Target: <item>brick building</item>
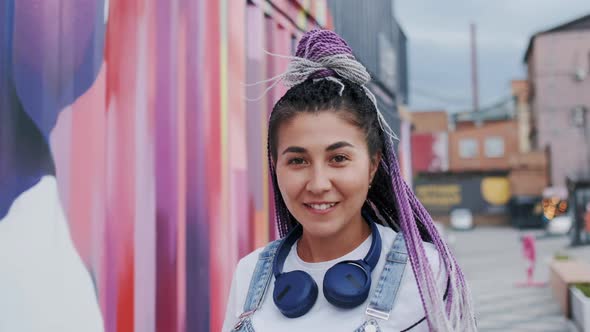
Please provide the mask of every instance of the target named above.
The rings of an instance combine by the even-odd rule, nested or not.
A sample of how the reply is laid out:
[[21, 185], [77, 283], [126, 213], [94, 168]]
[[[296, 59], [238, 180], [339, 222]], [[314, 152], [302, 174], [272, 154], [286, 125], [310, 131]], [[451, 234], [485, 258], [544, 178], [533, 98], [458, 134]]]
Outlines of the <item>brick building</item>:
[[419, 134], [423, 133], [444, 132], [448, 132], [448, 113], [444, 110], [432, 110], [428, 111], [414, 111], [412, 114], [412, 132]]
[[550, 29], [537, 33], [531, 37], [523, 60], [527, 66], [533, 124], [532, 131], [533, 145], [540, 149], [550, 149], [551, 177], [552, 186], [564, 186], [566, 177], [590, 177], [590, 106], [590, 49], [590, 14]]
[[510, 169], [510, 159], [519, 153], [518, 136], [518, 127], [514, 117], [513, 108], [504, 108], [502, 104], [501, 107], [475, 112], [453, 114], [451, 124], [452, 130], [449, 135], [450, 170], [454, 172], [471, 171], [485, 171], [502, 170], [506, 171]]
[[412, 124], [411, 143], [412, 169], [414, 174], [422, 173], [445, 172], [449, 170], [448, 135], [448, 116], [446, 111], [442, 110], [434, 110], [432, 111], [418, 111], [412, 112], [411, 118]]

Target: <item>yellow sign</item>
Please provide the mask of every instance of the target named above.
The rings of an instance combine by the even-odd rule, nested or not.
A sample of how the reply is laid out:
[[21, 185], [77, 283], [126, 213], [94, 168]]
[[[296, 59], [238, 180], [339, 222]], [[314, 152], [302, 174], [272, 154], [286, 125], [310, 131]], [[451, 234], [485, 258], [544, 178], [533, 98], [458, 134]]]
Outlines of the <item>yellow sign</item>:
[[462, 199], [460, 186], [455, 184], [446, 184], [444, 185], [420, 185], [416, 186], [416, 194], [424, 206], [449, 207], [461, 203]]
[[487, 177], [482, 180], [481, 187], [481, 191], [482, 195], [487, 202], [494, 205], [503, 205], [509, 202], [511, 194], [510, 185], [509, 180], [505, 177]]

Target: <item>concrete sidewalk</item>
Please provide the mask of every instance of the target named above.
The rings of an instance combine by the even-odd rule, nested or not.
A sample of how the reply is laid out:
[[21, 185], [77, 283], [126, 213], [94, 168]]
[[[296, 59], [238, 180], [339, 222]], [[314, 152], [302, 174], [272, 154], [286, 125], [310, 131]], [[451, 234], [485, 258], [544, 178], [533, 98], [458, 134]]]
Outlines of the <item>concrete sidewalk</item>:
[[526, 280], [525, 266], [520, 239], [522, 234], [534, 234], [538, 237], [536, 241], [537, 261], [534, 277], [536, 281], [548, 281], [549, 275], [548, 264], [556, 252], [564, 253], [582, 260], [590, 261], [590, 246], [570, 248], [568, 238], [564, 236], [550, 237], [545, 236], [543, 231], [521, 231], [508, 227], [481, 227], [470, 231], [446, 231], [446, 237], [471, 286], [477, 315], [479, 331], [533, 331], [537, 332], [546, 331], [562, 332], [569, 331], [577, 331], [571, 322], [561, 315], [559, 306], [553, 298], [549, 287], [517, 288], [515, 284]]

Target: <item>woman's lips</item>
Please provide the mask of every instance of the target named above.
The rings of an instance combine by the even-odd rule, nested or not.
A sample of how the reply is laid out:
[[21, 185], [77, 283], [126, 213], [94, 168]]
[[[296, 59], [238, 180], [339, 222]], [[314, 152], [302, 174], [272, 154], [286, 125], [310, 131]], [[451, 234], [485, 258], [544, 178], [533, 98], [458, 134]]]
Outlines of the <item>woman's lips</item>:
[[303, 204], [309, 212], [316, 214], [325, 214], [329, 213], [334, 210], [339, 203], [340, 202], [321, 202], [317, 203], [313, 202], [315, 203], [305, 203]]

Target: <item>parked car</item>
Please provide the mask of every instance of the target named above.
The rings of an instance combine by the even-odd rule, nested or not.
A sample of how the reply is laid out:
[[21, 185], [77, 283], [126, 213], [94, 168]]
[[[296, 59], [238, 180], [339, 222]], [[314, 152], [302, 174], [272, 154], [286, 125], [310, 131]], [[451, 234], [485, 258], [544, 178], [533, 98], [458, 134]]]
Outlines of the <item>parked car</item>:
[[565, 235], [571, 230], [572, 226], [572, 220], [571, 216], [566, 214], [567, 215], [562, 215], [555, 217], [547, 223], [545, 230], [548, 234], [555, 235]]
[[473, 221], [473, 217], [472, 213], [469, 209], [463, 208], [456, 208], [451, 211], [450, 216], [450, 223], [452, 228], [459, 230], [466, 230], [474, 228]]

